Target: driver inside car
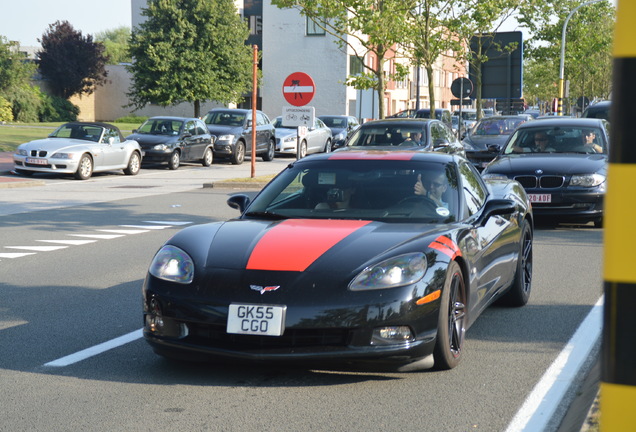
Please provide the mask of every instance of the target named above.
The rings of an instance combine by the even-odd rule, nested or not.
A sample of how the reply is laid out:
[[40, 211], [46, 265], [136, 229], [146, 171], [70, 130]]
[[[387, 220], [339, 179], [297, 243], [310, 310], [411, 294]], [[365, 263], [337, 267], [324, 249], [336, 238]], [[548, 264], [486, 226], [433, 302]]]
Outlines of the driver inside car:
[[422, 181], [422, 175], [418, 174], [416, 182], [414, 186], [414, 195], [425, 196], [430, 199], [439, 207], [449, 208], [449, 204], [443, 201], [442, 197], [448, 188], [448, 182], [445, 173], [436, 173]]

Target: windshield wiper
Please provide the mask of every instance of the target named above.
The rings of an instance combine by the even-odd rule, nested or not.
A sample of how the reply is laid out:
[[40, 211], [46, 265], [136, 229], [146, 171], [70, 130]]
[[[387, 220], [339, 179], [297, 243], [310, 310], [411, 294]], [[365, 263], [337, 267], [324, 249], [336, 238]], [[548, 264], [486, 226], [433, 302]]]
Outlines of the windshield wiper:
[[256, 217], [268, 219], [277, 220], [287, 219], [289, 217], [283, 215], [267, 211], [252, 211], [254, 212], [249, 212], [245, 214], [245, 216], [252, 217]]

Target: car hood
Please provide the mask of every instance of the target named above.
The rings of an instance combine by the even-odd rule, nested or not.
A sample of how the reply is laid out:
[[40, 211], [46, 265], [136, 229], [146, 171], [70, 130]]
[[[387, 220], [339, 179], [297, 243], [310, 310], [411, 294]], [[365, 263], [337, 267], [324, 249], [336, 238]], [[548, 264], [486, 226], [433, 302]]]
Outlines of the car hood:
[[499, 156], [485, 168], [483, 174], [491, 173], [512, 174], [534, 173], [538, 169], [542, 170], [544, 174], [553, 174], [566, 175], [601, 172], [606, 168], [607, 160], [607, 156], [598, 154], [566, 154], [552, 153], [550, 154], [524, 154]]
[[498, 145], [502, 147], [505, 143], [509, 137], [509, 135], [470, 135], [463, 139], [477, 149], [482, 150], [487, 150], [487, 145]]
[[27, 150], [45, 150], [49, 152], [63, 150], [70, 150], [81, 147], [84, 148], [88, 145], [94, 145], [98, 143], [90, 141], [67, 138], [48, 138], [44, 139], [36, 140], [20, 145], [20, 148]]
[[293, 136], [291, 135], [296, 136], [297, 134], [297, 129], [285, 128], [276, 128], [275, 130], [275, 134], [276, 138], [280, 138], [282, 139], [286, 137]]
[[252, 271], [307, 273], [316, 272], [328, 277], [348, 280], [371, 263], [398, 254], [416, 251], [425, 251], [426, 247], [445, 230], [447, 226], [420, 224], [392, 224], [374, 221], [348, 220], [292, 219], [274, 221], [238, 220], [194, 226], [181, 231], [168, 242], [186, 251], [193, 259], [196, 267], [204, 265], [208, 271], [220, 272], [229, 271], [243, 272]]
[[344, 131], [346, 131], [346, 128], [338, 127], [330, 127], [330, 129], [332, 133], [334, 136]]
[[176, 136], [157, 135], [147, 134], [140, 134], [136, 133], [125, 138], [128, 140], [134, 140], [138, 142], [142, 148], [146, 149], [158, 144], [170, 144], [178, 141], [180, 137]]
[[216, 125], [212, 125], [208, 124], [207, 127], [209, 132], [213, 135], [218, 136], [226, 134], [241, 135], [243, 131], [242, 126], [238, 126]]

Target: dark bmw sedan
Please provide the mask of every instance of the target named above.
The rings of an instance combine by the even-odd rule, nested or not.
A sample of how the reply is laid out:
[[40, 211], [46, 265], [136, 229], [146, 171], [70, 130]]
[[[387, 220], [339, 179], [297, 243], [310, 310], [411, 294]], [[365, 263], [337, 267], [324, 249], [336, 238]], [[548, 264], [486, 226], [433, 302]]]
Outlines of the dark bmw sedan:
[[497, 156], [510, 136], [519, 125], [525, 122], [530, 118], [526, 115], [508, 115], [506, 116], [497, 116], [485, 117], [479, 120], [472, 129], [470, 129], [462, 142], [466, 153], [466, 156], [480, 172], [485, 166]]
[[502, 178], [516, 179], [524, 187], [532, 203], [535, 216], [551, 223], [565, 222], [582, 223], [593, 222], [596, 227], [601, 227], [603, 219], [603, 203], [606, 190], [606, 183], [609, 143], [608, 122], [601, 119], [564, 118], [556, 117], [552, 119], [528, 122], [519, 126], [507, 142], [502, 152], [484, 170], [482, 174], [485, 179]]
[[213, 147], [214, 139], [210, 134], [202, 120], [195, 118], [169, 117], [152, 117], [146, 121], [126, 139], [138, 141], [144, 152], [143, 163], [168, 163], [168, 167], [172, 170], [177, 169], [182, 161], [199, 162], [206, 166], [212, 165], [213, 159]]

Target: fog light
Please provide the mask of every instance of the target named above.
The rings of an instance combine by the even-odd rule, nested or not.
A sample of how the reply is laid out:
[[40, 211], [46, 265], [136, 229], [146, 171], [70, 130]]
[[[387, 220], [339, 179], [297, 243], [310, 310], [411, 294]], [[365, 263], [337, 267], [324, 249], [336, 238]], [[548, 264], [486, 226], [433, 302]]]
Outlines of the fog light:
[[154, 333], [160, 332], [164, 324], [162, 314], [161, 308], [158, 301], [153, 298], [150, 302], [149, 308], [149, 312], [146, 316], [146, 324], [150, 331]]
[[414, 336], [410, 326], [389, 326], [375, 329], [372, 336], [371, 345], [386, 345], [414, 341]]
[[186, 324], [178, 322], [170, 318], [163, 317], [161, 308], [159, 302], [153, 298], [150, 302], [148, 309], [149, 309], [145, 317], [146, 328], [156, 335], [158, 336], [181, 339], [187, 337], [189, 334], [189, 330]]

